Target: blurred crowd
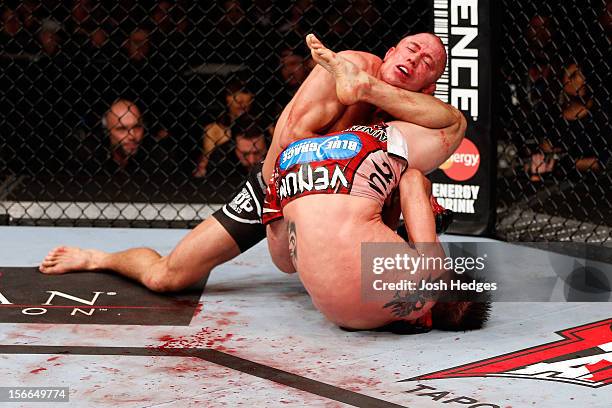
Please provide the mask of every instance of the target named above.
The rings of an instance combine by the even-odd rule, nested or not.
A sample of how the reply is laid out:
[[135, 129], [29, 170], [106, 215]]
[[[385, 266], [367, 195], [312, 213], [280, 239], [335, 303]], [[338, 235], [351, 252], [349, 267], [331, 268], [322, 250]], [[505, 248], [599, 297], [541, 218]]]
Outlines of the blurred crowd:
[[[245, 1], [231, 0], [198, 3], [185, 0], [136, 1], [50, 0], [9, 1], [2, 2], [0, 37], [0, 77], [4, 85], [0, 93], [0, 102], [4, 107], [1, 154], [7, 168], [14, 173], [37, 175], [42, 172], [99, 175], [142, 172], [164, 179], [171, 175], [234, 188], [251, 166], [264, 158], [278, 116], [314, 66], [303, 40], [308, 32], [318, 32], [330, 46], [379, 51], [411, 30], [423, 30], [428, 23], [419, 19], [417, 13], [405, 7], [401, 13], [411, 13], [406, 27], [398, 26], [396, 33], [389, 32], [384, 16], [397, 17], [393, 1], [380, 7], [372, 0], [341, 0], [332, 4], [313, 0], [282, 1], [262, 0]], [[416, 0], [412, 6], [423, 9]]]
[[[264, 158], [278, 116], [314, 66], [303, 41], [306, 33], [315, 32], [330, 46], [339, 49], [359, 49], [381, 54], [406, 33], [429, 30], [431, 4], [426, 0], [401, 1], [345, 0], [326, 2], [319, 0], [230, 0], [210, 2], [179, 0], [97, 0], [9, 0], [2, 2], [0, 36], [0, 103], [3, 107], [0, 146], [0, 171], [36, 176], [42, 173], [95, 176], [144, 173], [147, 179], [185, 178], [200, 181], [216, 189], [234, 189], [251, 166]], [[610, 159], [610, 44], [612, 1], [590, 0], [581, 5], [573, 2], [554, 8], [551, 1], [536, 4], [521, 0], [521, 12], [508, 13], [503, 19], [509, 30], [500, 37], [512, 47], [504, 49], [502, 75], [503, 105], [497, 114], [505, 134], [499, 136], [506, 150], [516, 152], [506, 166], [522, 171], [531, 182], [567, 177], [572, 172], [602, 172]]]
[[509, 26], [520, 32], [504, 53], [504, 99], [500, 114], [505, 135], [501, 140], [505, 150], [514, 153], [516, 167], [533, 183], [550, 181], [557, 182], [576, 177], [583, 177], [586, 173], [601, 174], [610, 164], [612, 147], [610, 119], [612, 14], [612, 0], [596, 0], [582, 3], [564, 3], [562, 7], [550, 7], [549, 1], [535, 6], [536, 10], [530, 14], [534, 7], [521, 8], [522, 12], [510, 15], [515, 18]]

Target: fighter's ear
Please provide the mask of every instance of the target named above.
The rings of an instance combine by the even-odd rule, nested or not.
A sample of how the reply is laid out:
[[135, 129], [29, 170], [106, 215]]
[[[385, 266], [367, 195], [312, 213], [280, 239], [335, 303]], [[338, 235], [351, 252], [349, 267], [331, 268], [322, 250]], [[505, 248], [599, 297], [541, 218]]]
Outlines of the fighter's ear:
[[436, 85], [435, 82], [427, 86], [428, 87], [423, 88], [421, 92], [426, 94], [433, 95], [436, 89]]
[[384, 58], [383, 61], [383, 62], [386, 61], [390, 54], [391, 54], [395, 51], [395, 47], [391, 47], [386, 53]]

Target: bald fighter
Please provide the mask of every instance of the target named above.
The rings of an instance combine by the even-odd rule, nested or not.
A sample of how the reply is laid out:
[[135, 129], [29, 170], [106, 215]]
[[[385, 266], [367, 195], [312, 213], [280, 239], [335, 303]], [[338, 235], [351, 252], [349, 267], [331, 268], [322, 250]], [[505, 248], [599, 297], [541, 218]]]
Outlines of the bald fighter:
[[[375, 329], [398, 320], [415, 321], [432, 309], [434, 322], [441, 318], [445, 327], [474, 328], [482, 324], [486, 317], [481, 306], [464, 302], [460, 305], [436, 304], [435, 299], [405, 304], [400, 308], [390, 308], [389, 301], [367, 302], [362, 301], [361, 244], [365, 242], [404, 243], [403, 239], [383, 222], [382, 212], [385, 201], [390, 199], [394, 190], [399, 189], [401, 208], [410, 241], [415, 244], [409, 256], [445, 257], [437, 238], [433, 213], [429, 203], [430, 185], [423, 175], [441, 165], [459, 145], [467, 127], [459, 111], [451, 107], [446, 112], [434, 109], [438, 102], [434, 97], [402, 90], [395, 100], [415, 104], [427, 118], [429, 128], [399, 120], [367, 126], [353, 126], [343, 131], [291, 143], [278, 157], [267, 192], [262, 222], [267, 225], [268, 245], [274, 262], [282, 271], [290, 273], [297, 271], [315, 306], [331, 321], [343, 327], [353, 329]], [[334, 76], [339, 100], [350, 106], [380, 88], [389, 86], [325, 47], [312, 35], [307, 39], [315, 60]], [[441, 279], [446, 271], [421, 271], [416, 274], [417, 279]], [[398, 77], [402, 79], [407, 72], [410, 78], [419, 72], [415, 63], [400, 70]], [[408, 43], [408, 48], [417, 53], [427, 46]]]
[[[207, 276], [212, 268], [231, 259], [250, 248], [265, 237], [265, 228], [261, 223], [261, 212], [267, 179], [271, 176], [275, 161], [282, 149], [297, 139], [340, 130], [356, 124], [371, 124], [377, 120], [377, 109], [414, 126], [416, 131], [427, 130], [432, 143], [440, 144], [450, 153], [456, 146], [448, 130], [462, 125], [463, 118], [447, 105], [428, 95], [435, 91], [435, 82], [445, 69], [446, 51], [439, 38], [432, 34], [422, 33], [406, 37], [388, 51], [383, 60], [372, 54], [356, 51], [345, 51], [338, 54], [364, 72], [380, 80], [366, 91], [353, 96], [356, 100], [341, 100], [335, 90], [336, 81], [324, 68], [316, 66], [278, 119], [271, 145], [261, 169], [252, 172], [245, 184], [232, 201], [224, 206], [186, 235], [168, 256], [163, 256], [149, 248], [136, 248], [116, 253], [62, 246], [51, 250], [40, 266], [41, 273], [55, 274], [84, 270], [111, 270], [142, 283], [151, 290], [160, 292], [181, 290]], [[445, 118], [441, 127], [440, 116]]]

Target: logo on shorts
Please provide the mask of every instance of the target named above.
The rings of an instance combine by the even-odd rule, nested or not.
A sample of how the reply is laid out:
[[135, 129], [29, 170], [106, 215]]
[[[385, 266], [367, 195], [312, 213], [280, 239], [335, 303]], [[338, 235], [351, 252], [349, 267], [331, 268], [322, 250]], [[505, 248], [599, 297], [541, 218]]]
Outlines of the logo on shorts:
[[319, 137], [306, 139], [290, 144], [281, 155], [280, 168], [285, 170], [296, 164], [308, 163], [318, 161], [341, 159], [348, 159], [356, 156], [362, 147], [362, 143], [357, 135], [350, 133], [344, 133], [333, 136], [325, 137]]
[[348, 131], [358, 131], [366, 133], [372, 136], [381, 141], [388, 141], [388, 135], [387, 131], [389, 126], [385, 123], [381, 123], [379, 124], [367, 126], [363, 125], [356, 125], [349, 128]]
[[247, 189], [243, 188], [228, 205], [233, 209], [236, 213], [241, 214], [243, 211], [248, 213], [253, 212], [254, 208], [251, 195]]
[[291, 172], [285, 175], [281, 180], [279, 191], [279, 195], [280, 199], [289, 198], [305, 192], [316, 191], [320, 191], [330, 189], [336, 190], [342, 187], [348, 188], [349, 183], [341, 169], [338, 165], [335, 165], [333, 171], [324, 166], [318, 167], [313, 169], [310, 165], [301, 165], [298, 172]]
[[450, 156], [448, 160], [439, 167], [448, 177], [456, 181], [464, 181], [469, 179], [475, 175], [478, 170], [480, 162], [480, 154], [475, 144], [465, 137], [457, 150]]
[[433, 379], [472, 377], [505, 377], [552, 381], [575, 384], [593, 388], [603, 387], [612, 383], [612, 318], [556, 332], [565, 339], [507, 354], [401, 381], [419, 381]]

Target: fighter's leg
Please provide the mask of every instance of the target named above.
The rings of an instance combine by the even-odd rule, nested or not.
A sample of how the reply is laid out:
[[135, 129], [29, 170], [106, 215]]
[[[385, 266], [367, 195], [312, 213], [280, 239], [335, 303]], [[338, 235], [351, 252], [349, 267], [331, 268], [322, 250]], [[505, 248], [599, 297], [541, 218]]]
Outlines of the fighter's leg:
[[224, 227], [214, 218], [210, 217], [185, 236], [173, 251], [166, 257], [149, 248], [136, 248], [114, 253], [109, 253], [101, 251], [67, 247], [60, 247], [51, 251], [40, 266], [41, 273], [56, 274], [81, 270], [88, 271], [109, 270], [138, 281], [150, 289], [159, 292], [180, 290], [194, 283], [207, 276], [212, 268], [240, 254], [240, 249], [234, 240]]
[[314, 59], [335, 77], [337, 97], [344, 103], [366, 102], [374, 105], [392, 115], [396, 120], [388, 122], [397, 128], [408, 146], [410, 167], [415, 168], [426, 174], [440, 166], [457, 148], [463, 139], [466, 123], [461, 113], [450, 105], [444, 103], [432, 96], [395, 87], [371, 76], [343, 57], [326, 48], [315, 36], [309, 34], [307, 41]]
[[[313, 35], [309, 34], [306, 40], [314, 60], [332, 74], [336, 82], [336, 91], [338, 99], [344, 104], [349, 105], [359, 102], [366, 102], [379, 108], [398, 120], [410, 123], [430, 129], [445, 129], [449, 143], [449, 154], [457, 148], [463, 136], [463, 127], [465, 120], [458, 110], [425, 92], [408, 90], [391, 85], [375, 77], [360, 69], [341, 55], [328, 49]], [[429, 86], [431, 93], [436, 88], [434, 83]]]
[[306, 38], [307, 45], [309, 46], [313, 60], [332, 74], [336, 82], [336, 93], [339, 101], [345, 105], [352, 105], [362, 100], [364, 88], [368, 86], [370, 75], [360, 69], [354, 64], [324, 46], [313, 34], [309, 34]]
[[137, 281], [155, 291], [174, 291], [182, 289], [207, 276], [214, 267], [235, 257], [265, 238], [265, 229], [260, 220], [264, 196], [263, 190], [264, 184], [261, 178], [261, 166], [250, 174], [247, 181], [232, 201], [223, 207], [189, 233], [168, 256], [162, 256], [152, 249], [146, 248], [137, 248], [115, 253], [107, 253], [101, 251], [62, 247], [52, 250], [40, 266], [41, 273], [56, 274], [81, 270], [110, 270]]

